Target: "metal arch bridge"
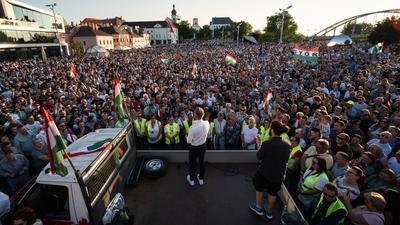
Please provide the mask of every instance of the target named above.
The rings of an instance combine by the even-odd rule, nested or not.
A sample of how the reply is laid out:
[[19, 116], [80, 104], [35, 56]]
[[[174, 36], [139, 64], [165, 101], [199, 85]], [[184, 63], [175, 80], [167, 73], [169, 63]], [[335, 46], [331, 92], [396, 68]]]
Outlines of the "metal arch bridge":
[[340, 27], [344, 25], [353, 21], [355, 21], [360, 18], [366, 17], [370, 15], [385, 13], [398, 14], [400, 14], [400, 9], [391, 9], [387, 10], [377, 11], [374, 12], [366, 13], [358, 15], [342, 20], [327, 27], [318, 32], [311, 36], [311, 40], [319, 36], [326, 36], [327, 33], [329, 33], [333, 31], [333, 36], [335, 36], [336, 30], [336, 28]]

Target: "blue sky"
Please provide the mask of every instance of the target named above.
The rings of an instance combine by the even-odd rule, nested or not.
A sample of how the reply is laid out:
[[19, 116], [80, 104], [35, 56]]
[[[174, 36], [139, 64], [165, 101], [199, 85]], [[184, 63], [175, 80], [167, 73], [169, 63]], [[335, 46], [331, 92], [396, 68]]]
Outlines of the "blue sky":
[[[191, 23], [193, 18], [199, 18], [199, 25], [208, 24], [213, 16], [229, 16], [235, 21], [244, 20], [251, 23], [255, 29], [263, 29], [266, 25], [266, 17], [272, 15], [280, 9], [292, 5], [294, 5], [289, 11], [294, 17], [299, 26], [299, 31], [305, 35], [314, 33], [316, 31], [348, 17], [364, 13], [388, 9], [400, 9], [400, 0], [295, 0], [197, 0], [91, 0], [19, 0], [43, 9], [46, 4], [57, 2], [56, 12], [60, 14], [66, 18], [69, 23], [71, 21], [78, 22], [86, 17], [103, 18], [110, 18], [116, 16], [121, 16], [128, 21], [153, 20], [162, 20], [169, 16], [172, 9], [172, 4], [176, 4], [176, 9], [182, 20], [187, 20]], [[372, 22], [374, 17], [367, 18], [367, 22]], [[376, 17], [379, 20], [385, 16], [382, 14]], [[360, 22], [364, 22], [363, 18]]]

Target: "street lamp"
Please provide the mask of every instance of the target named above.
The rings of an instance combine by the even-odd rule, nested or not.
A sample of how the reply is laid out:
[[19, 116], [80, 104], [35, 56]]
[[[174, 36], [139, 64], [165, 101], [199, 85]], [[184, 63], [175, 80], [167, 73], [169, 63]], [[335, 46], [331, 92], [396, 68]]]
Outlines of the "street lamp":
[[239, 33], [240, 27], [242, 23], [238, 23], [237, 26], [237, 44], [239, 44]]
[[63, 55], [63, 51], [61, 43], [61, 41], [58, 36], [59, 36], [58, 33], [58, 26], [56, 18], [56, 16], [54, 8], [56, 5], [56, 3], [51, 3], [53, 4], [44, 5], [47, 7], [51, 9], [53, 13], [54, 22], [54, 26], [56, 30], [56, 36], [58, 40], [59, 43], [60, 53], [61, 58]]
[[282, 42], [283, 34], [284, 22], [285, 18], [285, 14], [289, 8], [290, 9], [293, 6], [291, 5], [289, 6], [288, 7], [284, 9], [280, 9], [278, 10], [282, 11], [282, 20], [281, 24], [280, 37], [279, 44], [283, 43]]

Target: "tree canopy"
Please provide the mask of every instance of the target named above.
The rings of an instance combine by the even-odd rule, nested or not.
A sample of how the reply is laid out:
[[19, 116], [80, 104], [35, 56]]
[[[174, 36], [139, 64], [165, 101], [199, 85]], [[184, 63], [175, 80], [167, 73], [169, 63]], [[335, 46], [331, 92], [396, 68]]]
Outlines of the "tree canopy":
[[368, 38], [369, 42], [373, 44], [383, 41], [387, 44], [396, 43], [400, 43], [400, 31], [396, 30], [392, 25], [392, 23], [391, 19], [387, 18], [387, 19], [377, 23], [370, 34]]
[[373, 29], [373, 25], [368, 23], [362, 23], [350, 22], [344, 26], [342, 30], [342, 34], [351, 35], [369, 34]]
[[[278, 12], [273, 15], [274, 16], [267, 17], [267, 25], [264, 29], [264, 33], [265, 32], [262, 36], [262, 41], [271, 42], [278, 42], [280, 37], [280, 31], [282, 19], [282, 13], [284, 12]], [[290, 13], [286, 12], [285, 11], [285, 16], [283, 28], [283, 36], [282, 41], [285, 42], [296, 42], [301, 41], [304, 37], [303, 35], [297, 34], [297, 32], [298, 26], [293, 17]]]

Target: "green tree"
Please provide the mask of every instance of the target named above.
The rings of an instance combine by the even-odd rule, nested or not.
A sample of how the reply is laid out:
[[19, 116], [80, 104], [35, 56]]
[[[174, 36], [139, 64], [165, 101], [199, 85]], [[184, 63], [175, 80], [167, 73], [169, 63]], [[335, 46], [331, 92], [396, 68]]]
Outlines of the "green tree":
[[197, 37], [200, 39], [207, 40], [211, 38], [211, 31], [209, 27], [209, 25], [204, 25], [199, 31]]
[[[267, 25], [263, 32], [265, 32], [261, 39], [264, 41], [274, 42], [278, 42], [280, 37], [280, 32], [282, 16], [282, 12], [278, 12], [273, 15], [274, 16], [267, 17]], [[293, 17], [290, 13], [286, 12], [285, 15], [283, 30], [283, 42], [292, 42], [298, 40], [300, 36], [297, 33], [298, 26]]]
[[369, 36], [368, 39], [371, 44], [375, 44], [379, 42], [384, 41], [386, 46], [386, 44], [396, 43], [400, 43], [400, 31], [395, 30], [393, 27], [389, 18], [377, 23], [372, 31]]
[[179, 23], [174, 25], [178, 28], [179, 36], [179, 38], [180, 40], [193, 38], [194, 34], [194, 30], [191, 27], [188, 21], [186, 20], [184, 20]]
[[251, 24], [245, 21], [241, 21], [239, 22], [235, 22], [231, 25], [230, 30], [230, 31], [233, 35], [234, 33], [233, 38], [235, 41], [237, 38], [237, 29], [240, 24], [239, 31], [239, 37], [241, 37], [245, 35], [249, 35], [252, 31], [253, 28]]
[[72, 54], [76, 56], [79, 56], [83, 54], [83, 48], [81, 44], [79, 43], [75, 42], [71, 44], [70, 47], [72, 51]]
[[371, 34], [370, 33], [373, 29], [373, 25], [368, 23], [362, 23], [350, 22], [344, 26], [341, 33], [343, 34], [350, 35]]
[[261, 30], [256, 30], [252, 32], [248, 35], [255, 37], [254, 38], [258, 41], [261, 41], [261, 38], [263, 34]]

